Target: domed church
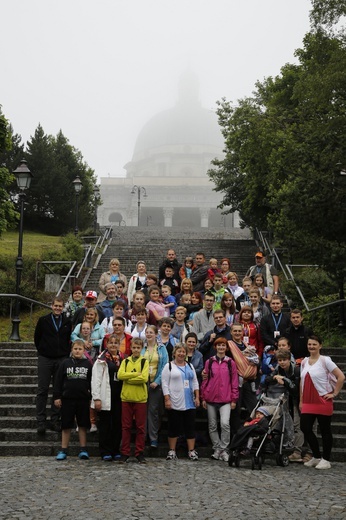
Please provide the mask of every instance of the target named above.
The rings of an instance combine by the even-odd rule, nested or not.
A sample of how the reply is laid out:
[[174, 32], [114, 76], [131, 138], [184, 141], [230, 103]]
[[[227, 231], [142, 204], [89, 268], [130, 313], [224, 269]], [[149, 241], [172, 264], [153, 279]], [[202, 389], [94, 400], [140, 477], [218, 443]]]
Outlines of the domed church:
[[199, 98], [198, 80], [192, 72], [185, 72], [180, 79], [178, 99], [174, 107], [157, 114], [146, 123], [136, 139], [132, 160], [125, 165], [126, 178], [102, 177], [100, 185], [102, 204], [98, 212], [98, 223], [103, 226], [113, 225], [200, 228], [240, 227], [237, 214], [223, 215], [217, 207], [221, 200], [221, 195], [213, 190], [213, 184], [206, 174], [214, 158], [223, 159], [223, 139], [215, 112], [202, 107]]

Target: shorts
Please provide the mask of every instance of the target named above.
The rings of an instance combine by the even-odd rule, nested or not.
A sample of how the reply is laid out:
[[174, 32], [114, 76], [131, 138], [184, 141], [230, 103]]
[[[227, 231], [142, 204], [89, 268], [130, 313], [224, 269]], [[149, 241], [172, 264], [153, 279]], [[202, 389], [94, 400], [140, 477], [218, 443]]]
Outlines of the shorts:
[[187, 439], [191, 439], [195, 438], [195, 423], [196, 409], [190, 409], [182, 411], [172, 409], [168, 411], [168, 437], [174, 438], [184, 434]]
[[70, 399], [62, 399], [61, 416], [61, 426], [62, 430], [75, 428], [75, 417], [78, 426], [81, 427], [90, 428], [90, 400], [80, 399], [76, 400]]

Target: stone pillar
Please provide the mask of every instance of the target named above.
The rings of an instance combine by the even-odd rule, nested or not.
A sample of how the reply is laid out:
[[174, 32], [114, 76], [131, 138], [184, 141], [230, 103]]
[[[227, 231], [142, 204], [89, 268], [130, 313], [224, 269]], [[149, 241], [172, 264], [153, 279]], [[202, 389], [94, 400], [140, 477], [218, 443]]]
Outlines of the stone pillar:
[[208, 222], [209, 218], [210, 208], [200, 208], [201, 226], [201, 228], [207, 228], [208, 226]]
[[164, 227], [172, 227], [172, 219], [174, 211], [174, 208], [170, 207], [166, 208], [164, 206], [163, 210], [164, 218]]
[[236, 228], [240, 228], [240, 221], [239, 214], [237, 211], [233, 213], [233, 227]]
[[137, 227], [138, 223], [138, 213], [136, 208], [129, 208], [127, 212], [127, 214], [126, 225], [131, 226]]

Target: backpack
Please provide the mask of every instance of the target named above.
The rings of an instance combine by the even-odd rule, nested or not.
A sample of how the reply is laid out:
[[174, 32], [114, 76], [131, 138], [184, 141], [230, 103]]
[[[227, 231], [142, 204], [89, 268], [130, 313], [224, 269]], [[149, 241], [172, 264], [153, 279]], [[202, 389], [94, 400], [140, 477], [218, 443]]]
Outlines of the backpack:
[[[208, 382], [212, 376], [213, 378], [212, 369], [212, 365], [216, 360], [214, 356], [209, 359]], [[229, 357], [227, 361], [230, 378], [232, 381], [232, 359], [230, 358]]]
[[[141, 362], [141, 373], [143, 370], [143, 368], [146, 361], [146, 359], [142, 357]], [[126, 371], [129, 360], [128, 358], [125, 358], [125, 371]]]

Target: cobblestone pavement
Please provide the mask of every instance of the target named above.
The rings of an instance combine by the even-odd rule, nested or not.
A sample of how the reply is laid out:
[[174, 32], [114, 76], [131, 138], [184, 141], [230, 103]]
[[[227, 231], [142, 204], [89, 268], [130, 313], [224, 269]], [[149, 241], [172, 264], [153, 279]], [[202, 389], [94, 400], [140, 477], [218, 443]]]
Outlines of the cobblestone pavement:
[[346, 463], [334, 463], [331, 470], [323, 471], [306, 468], [299, 464], [292, 464], [287, 468], [277, 467], [273, 461], [267, 461], [262, 470], [252, 471], [248, 461], [242, 461], [240, 468], [228, 467], [227, 463], [204, 459], [194, 462], [183, 459], [174, 462], [161, 459], [149, 459], [147, 465], [139, 465], [133, 458], [128, 464], [107, 463], [95, 458], [88, 461], [82, 461], [70, 456], [67, 461], [56, 462], [54, 458], [40, 457], [1, 457], [0, 462], [0, 519], [46, 520], [75, 519], [92, 520], [96, 519], [139, 520], [194, 519], [202, 520], [249, 519], [255, 520], [284, 518], [297, 519], [346, 519]]

